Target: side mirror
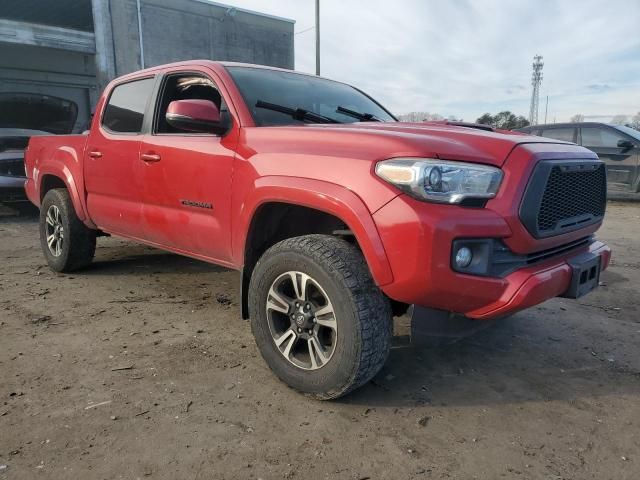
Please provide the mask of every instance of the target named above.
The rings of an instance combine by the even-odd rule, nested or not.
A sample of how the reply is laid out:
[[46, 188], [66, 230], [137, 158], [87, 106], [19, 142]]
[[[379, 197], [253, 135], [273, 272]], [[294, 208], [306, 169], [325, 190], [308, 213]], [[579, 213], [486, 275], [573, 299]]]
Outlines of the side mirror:
[[210, 100], [199, 99], [173, 100], [169, 105], [165, 117], [168, 124], [173, 127], [178, 129], [192, 132], [207, 133], [213, 133], [221, 127], [220, 122], [220, 112], [217, 106]]
[[617, 147], [623, 149], [623, 153], [634, 148], [634, 143], [628, 140], [619, 140], [617, 144]]

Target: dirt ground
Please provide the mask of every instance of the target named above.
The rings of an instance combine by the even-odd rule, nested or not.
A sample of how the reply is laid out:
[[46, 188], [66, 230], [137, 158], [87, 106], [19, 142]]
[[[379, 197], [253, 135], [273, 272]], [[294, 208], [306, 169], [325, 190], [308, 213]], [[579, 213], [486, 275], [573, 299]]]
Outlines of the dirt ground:
[[322, 479], [617, 479], [640, 479], [640, 204], [610, 204], [605, 226], [598, 235], [614, 248], [613, 266], [603, 274], [601, 288], [580, 300], [555, 299], [497, 324], [468, 339], [427, 349], [409, 345], [405, 318], [397, 319], [395, 344], [385, 368], [370, 384], [338, 402], [316, 402], [297, 394], [276, 380], [259, 356], [246, 321], [239, 320], [237, 273], [112, 238], [101, 238], [93, 267], [72, 275], [55, 275], [43, 264], [35, 215], [0, 216], [0, 479]]

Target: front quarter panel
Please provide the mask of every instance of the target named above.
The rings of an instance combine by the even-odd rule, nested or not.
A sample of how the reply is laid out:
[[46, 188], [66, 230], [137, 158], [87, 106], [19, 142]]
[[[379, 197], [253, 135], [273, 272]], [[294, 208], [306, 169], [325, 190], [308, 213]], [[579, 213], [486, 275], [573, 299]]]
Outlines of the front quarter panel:
[[250, 192], [241, 205], [232, 243], [236, 265], [243, 265], [246, 237], [254, 215], [262, 204], [273, 202], [289, 203], [319, 210], [333, 215], [341, 219], [354, 234], [366, 259], [375, 282], [380, 286], [391, 282], [393, 278], [383, 245], [370, 213], [361, 199], [349, 190], [339, 185], [305, 178], [278, 176], [268, 176], [256, 179]]

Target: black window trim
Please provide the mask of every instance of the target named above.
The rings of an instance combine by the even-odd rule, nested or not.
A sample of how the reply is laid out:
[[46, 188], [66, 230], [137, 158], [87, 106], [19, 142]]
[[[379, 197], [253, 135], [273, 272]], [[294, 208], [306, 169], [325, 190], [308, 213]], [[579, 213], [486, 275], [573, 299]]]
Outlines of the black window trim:
[[[233, 116], [229, 107], [229, 103], [225, 96], [223, 91], [219, 86], [220, 82], [216, 82], [211, 76], [204, 72], [196, 70], [179, 70], [162, 73], [158, 80], [156, 88], [154, 91], [155, 95], [155, 99], [153, 103], [153, 114], [151, 118], [150, 130], [149, 131], [151, 136], [197, 137], [212, 137], [223, 138], [232, 131], [233, 124]], [[209, 133], [188, 132], [160, 133], [156, 131], [158, 124], [161, 105], [165, 89], [170, 78], [176, 76], [182, 76], [185, 75], [191, 75], [204, 77], [210, 80], [218, 91], [223, 101], [229, 110], [229, 114], [230, 122], [229, 127], [223, 134]]]
[[[99, 129], [111, 135], [122, 136], [141, 136], [147, 134], [147, 124], [146, 120], [149, 114], [149, 108], [151, 104], [151, 99], [156, 92], [157, 82], [157, 74], [152, 74], [150, 75], [128, 79], [122, 82], [116, 84], [112, 87], [106, 100], [102, 108], [99, 125]], [[145, 110], [143, 114], [143, 120], [141, 125], [140, 132], [117, 132], [112, 130], [105, 125], [104, 124], [104, 115], [114, 92], [119, 86], [150, 79], [156, 80], [152, 86], [150, 96], [145, 106]]]

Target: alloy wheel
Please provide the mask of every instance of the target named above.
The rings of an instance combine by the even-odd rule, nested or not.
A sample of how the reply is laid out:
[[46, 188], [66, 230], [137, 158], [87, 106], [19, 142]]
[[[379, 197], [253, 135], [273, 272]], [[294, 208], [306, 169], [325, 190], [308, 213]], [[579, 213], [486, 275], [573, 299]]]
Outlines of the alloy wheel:
[[338, 331], [334, 309], [330, 299], [319, 283], [309, 275], [298, 271], [288, 271], [277, 277], [271, 285], [266, 302], [266, 310], [270, 333], [277, 348], [287, 361], [299, 368], [306, 370], [318, 370], [329, 362], [335, 351]]
[[51, 254], [55, 257], [59, 257], [62, 253], [64, 238], [64, 227], [62, 221], [62, 216], [59, 208], [55, 205], [51, 205], [47, 211], [46, 218], [46, 237], [47, 245]]

